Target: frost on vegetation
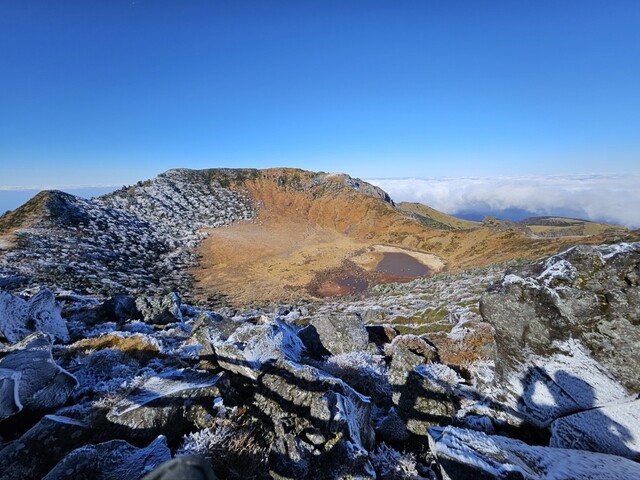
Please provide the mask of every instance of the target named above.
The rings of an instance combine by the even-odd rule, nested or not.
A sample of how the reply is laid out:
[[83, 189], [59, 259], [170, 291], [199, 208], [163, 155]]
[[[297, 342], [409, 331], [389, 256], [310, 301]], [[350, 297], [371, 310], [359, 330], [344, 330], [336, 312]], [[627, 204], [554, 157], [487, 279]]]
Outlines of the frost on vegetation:
[[71, 368], [79, 382], [79, 386], [74, 392], [75, 398], [80, 398], [86, 395], [114, 393], [121, 386], [132, 379], [140, 369], [140, 365], [137, 360], [116, 349], [108, 348], [90, 354], [80, 361], [76, 366], [72, 366]]
[[417, 469], [417, 462], [414, 454], [410, 453], [401, 453], [382, 442], [369, 456], [379, 479], [384, 480], [415, 480], [422, 479]]
[[223, 419], [217, 419], [214, 426], [185, 435], [180, 446], [175, 456], [198, 455], [212, 460], [216, 473], [222, 478], [262, 478], [267, 467], [268, 446], [263, 444], [265, 439], [260, 439], [260, 432], [252, 427], [245, 426]]
[[383, 356], [379, 355], [375, 355], [365, 352], [348, 352], [329, 357], [322, 367], [326, 372], [342, 380], [357, 390], [366, 395], [380, 395], [385, 396], [390, 395], [391, 389], [386, 374], [387, 368]]
[[416, 372], [429, 380], [433, 384], [438, 385], [445, 390], [450, 391], [457, 385], [464, 382], [464, 379], [453, 369], [443, 364], [437, 363], [431, 363], [433, 364], [420, 365], [415, 368]]

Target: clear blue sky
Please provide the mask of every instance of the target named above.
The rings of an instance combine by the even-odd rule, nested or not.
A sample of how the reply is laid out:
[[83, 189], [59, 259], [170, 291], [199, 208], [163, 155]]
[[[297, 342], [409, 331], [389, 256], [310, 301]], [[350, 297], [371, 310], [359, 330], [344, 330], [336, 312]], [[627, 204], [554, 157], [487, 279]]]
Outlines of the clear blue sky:
[[313, 170], [346, 171], [360, 177], [548, 174], [640, 171], [640, 0], [374, 1], [241, 1], [0, 0], [0, 185], [97, 185], [131, 183], [171, 168], [296, 166]]

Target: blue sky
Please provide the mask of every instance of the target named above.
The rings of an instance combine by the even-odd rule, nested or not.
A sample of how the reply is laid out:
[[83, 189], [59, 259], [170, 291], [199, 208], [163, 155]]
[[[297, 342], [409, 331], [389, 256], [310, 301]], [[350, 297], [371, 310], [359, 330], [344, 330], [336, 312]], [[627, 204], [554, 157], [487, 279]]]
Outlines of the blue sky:
[[169, 168], [296, 166], [312, 170], [343, 171], [364, 178], [640, 172], [640, 4], [637, 0], [407, 1], [160, 1], [58, 1], [0, 0], [0, 186], [119, 185], [151, 177]]

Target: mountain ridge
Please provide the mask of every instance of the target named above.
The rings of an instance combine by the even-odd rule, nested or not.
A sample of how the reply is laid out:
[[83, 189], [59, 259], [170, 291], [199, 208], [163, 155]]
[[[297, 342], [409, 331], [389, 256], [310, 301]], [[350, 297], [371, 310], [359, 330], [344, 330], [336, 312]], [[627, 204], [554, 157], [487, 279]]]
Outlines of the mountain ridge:
[[[317, 289], [347, 293], [331, 283], [333, 277], [354, 271], [370, 285], [380, 281], [374, 269], [391, 247], [427, 265], [433, 273], [444, 269], [453, 271], [522, 257], [533, 258], [552, 253], [572, 242], [563, 238], [533, 239], [508, 230], [493, 229], [480, 225], [465, 229], [454, 228], [468, 223], [446, 225], [441, 219], [455, 220], [436, 211], [446, 230], [429, 227], [398, 205], [381, 189], [346, 174], [312, 172], [289, 168], [267, 169], [171, 169], [155, 177], [88, 201], [60, 191], [43, 191], [17, 209], [0, 216], [0, 275], [27, 277], [27, 284], [47, 283], [60, 288], [77, 288], [86, 293], [105, 293], [176, 290], [201, 292], [222, 291], [230, 298], [246, 296], [245, 301], [254, 301], [249, 291], [272, 291], [273, 299], [299, 295], [313, 298]], [[604, 235], [585, 238], [587, 242], [599, 242], [608, 238]], [[228, 285], [242, 285], [244, 295]], [[260, 277], [271, 283], [259, 283]]]

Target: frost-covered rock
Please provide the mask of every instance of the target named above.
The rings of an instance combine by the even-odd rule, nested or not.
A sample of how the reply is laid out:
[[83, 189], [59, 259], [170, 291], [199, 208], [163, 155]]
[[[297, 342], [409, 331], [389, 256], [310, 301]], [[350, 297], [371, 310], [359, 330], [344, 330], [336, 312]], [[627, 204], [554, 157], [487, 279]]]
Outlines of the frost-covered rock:
[[572, 339], [584, 346], [587, 353], [599, 363], [627, 388], [633, 391], [640, 391], [640, 358], [636, 353], [640, 330], [640, 243], [623, 243], [618, 245], [588, 246], [577, 246], [535, 265], [511, 272], [493, 286], [483, 297], [480, 305], [483, 318], [494, 326], [497, 345], [496, 369], [499, 379], [505, 379], [524, 362], [529, 354], [546, 355], [553, 349], [552, 343]]
[[640, 400], [594, 408], [557, 419], [551, 426], [552, 435], [550, 443], [551, 447], [578, 449], [613, 454], [629, 458], [636, 461], [640, 460]]
[[57, 302], [52, 292], [44, 288], [27, 300], [0, 290], [0, 334], [12, 343], [16, 343], [34, 332], [39, 331], [50, 335], [55, 338], [64, 342], [69, 341], [69, 333], [66, 325], [61, 316], [62, 305]]
[[172, 439], [182, 434], [191, 425], [208, 416], [214, 400], [221, 393], [216, 386], [223, 374], [212, 375], [208, 373], [186, 370], [174, 370], [149, 377], [110, 410], [106, 419], [129, 433], [131, 438], [145, 439], [154, 438], [161, 433]]
[[138, 448], [122, 440], [115, 440], [95, 445], [88, 445], [77, 449], [71, 452], [44, 477], [45, 480], [82, 479], [103, 480], [118, 480], [125, 479], [138, 480], [165, 462], [171, 459], [171, 452], [167, 446], [165, 436], [160, 436], [144, 448]]
[[79, 322], [84, 325], [91, 326], [101, 323], [110, 322], [122, 322], [130, 320], [141, 319], [142, 315], [136, 305], [136, 299], [128, 295], [115, 295], [100, 303], [93, 303], [84, 308], [81, 305], [65, 316], [68, 322]]
[[324, 444], [332, 439], [348, 439], [357, 449], [368, 450], [373, 446], [374, 434], [371, 422], [371, 404], [368, 398], [355, 391], [343, 381], [330, 376], [314, 367], [299, 364], [285, 360], [277, 360], [263, 367], [265, 372], [258, 379], [255, 401], [257, 408], [277, 422], [295, 414], [296, 430], [298, 434], [306, 429], [316, 432], [315, 441]]
[[323, 315], [316, 317], [311, 321], [310, 325], [317, 333], [319, 340], [324, 348], [333, 355], [349, 352], [360, 351], [366, 350], [369, 340], [369, 336], [362, 319], [359, 314], [350, 314], [346, 315]]
[[91, 430], [89, 425], [66, 416], [46, 415], [30, 429], [19, 438], [12, 442], [0, 447], [0, 479], [19, 479], [42, 478], [59, 461], [70, 451], [84, 444], [89, 438]]
[[427, 427], [435, 425], [444, 425], [452, 422], [455, 411], [455, 405], [453, 391], [454, 386], [461, 381], [455, 372], [445, 365], [439, 364], [419, 365], [409, 371], [405, 371], [404, 376], [398, 371], [389, 375], [393, 392], [392, 400], [398, 414], [403, 420], [408, 431], [415, 435], [426, 437]]
[[298, 337], [293, 327], [278, 319], [272, 320], [263, 316], [261, 325], [246, 324], [236, 329], [226, 340], [214, 342], [213, 346], [218, 364], [225, 369], [254, 380], [258, 378], [259, 372], [262, 365], [271, 360], [284, 359], [296, 362], [300, 360], [304, 346]]
[[387, 375], [387, 368], [385, 364], [384, 357], [380, 355], [375, 355], [365, 352], [350, 352], [329, 357], [322, 365], [323, 370], [338, 378], [343, 380], [358, 391], [370, 397], [376, 404], [385, 405], [390, 404], [391, 394], [391, 387], [388, 381]]
[[139, 297], [136, 301], [135, 305], [142, 315], [145, 321], [152, 324], [165, 325], [171, 323], [183, 321], [181, 309], [181, 298], [177, 293], [173, 292], [161, 297]]
[[17, 372], [12, 375], [18, 386], [18, 403], [22, 405], [25, 411], [42, 412], [51, 410], [64, 404], [78, 383], [75, 377], [57, 365], [52, 358], [50, 341], [46, 335], [41, 333], [36, 333], [10, 347], [3, 352], [5, 356], [0, 359], [0, 369]]
[[536, 480], [544, 479], [563, 480], [630, 480], [640, 478], [640, 464], [624, 458], [612, 455], [582, 451], [528, 445], [521, 441], [501, 436], [490, 436], [483, 433], [449, 426], [445, 428], [433, 427], [429, 429], [429, 440], [430, 448], [445, 480], [473, 478], [478, 480], [509, 479]]
[[629, 395], [624, 386], [617, 382], [605, 368], [591, 357], [584, 347], [576, 339], [562, 342], [553, 342], [550, 347], [551, 354], [539, 355], [529, 354], [525, 362], [514, 364], [514, 369], [485, 392], [491, 397], [510, 408], [528, 422], [539, 427], [548, 427], [556, 418], [595, 407], [626, 400]]

